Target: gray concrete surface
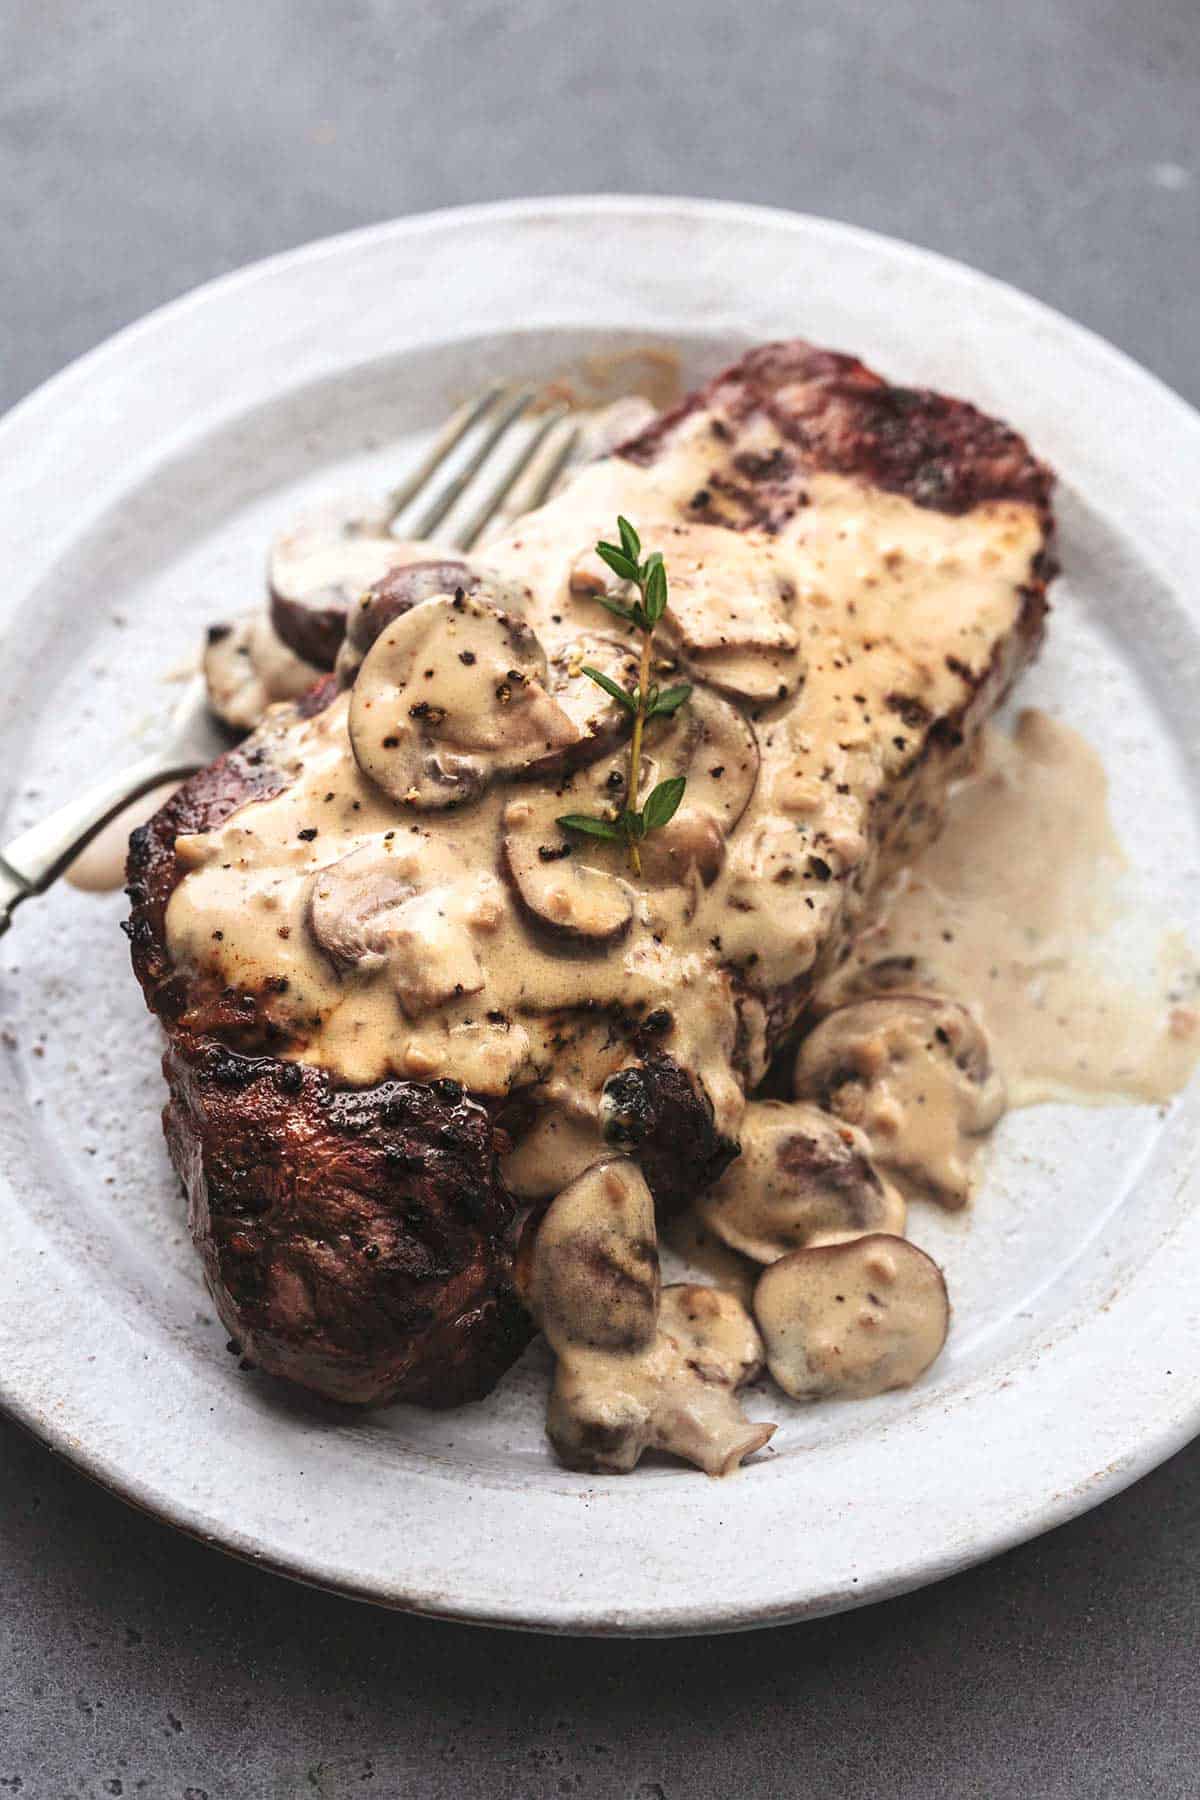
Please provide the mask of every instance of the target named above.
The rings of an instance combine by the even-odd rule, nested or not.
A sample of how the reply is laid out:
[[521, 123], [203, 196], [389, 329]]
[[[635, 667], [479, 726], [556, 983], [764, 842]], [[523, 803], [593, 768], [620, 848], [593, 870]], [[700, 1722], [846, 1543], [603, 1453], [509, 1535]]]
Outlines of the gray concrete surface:
[[[362, 1], [0, 0], [0, 399], [6, 403], [144, 309], [246, 259], [367, 220], [472, 198], [596, 189], [708, 193], [796, 206], [887, 230], [967, 259], [1034, 292], [1113, 338], [1193, 399], [1200, 399], [1200, 17], [1195, 0], [946, 0], [745, 0], [734, 8], [703, 0], [469, 0], [422, 6]], [[0, 1427], [0, 1794], [234, 1800], [349, 1795], [678, 1800], [806, 1794], [903, 1800], [1199, 1794], [1200, 1446], [1090, 1517], [939, 1588], [845, 1619], [748, 1638], [629, 1646], [520, 1639], [389, 1616], [283, 1584], [193, 1545], [96, 1491], [10, 1427]]]

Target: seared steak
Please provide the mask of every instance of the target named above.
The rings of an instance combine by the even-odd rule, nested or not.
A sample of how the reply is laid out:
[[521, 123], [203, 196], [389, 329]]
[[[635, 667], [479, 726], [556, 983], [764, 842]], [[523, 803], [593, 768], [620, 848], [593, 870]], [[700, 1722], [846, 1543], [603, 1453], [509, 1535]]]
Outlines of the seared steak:
[[[188, 783], [130, 842], [130, 933], [135, 971], [168, 1036], [166, 1133], [210, 1286], [226, 1326], [255, 1363], [341, 1401], [455, 1404], [487, 1393], [533, 1332], [513, 1292], [512, 1243], [517, 1204], [499, 1170], [511, 1134], [552, 1087], [556, 1055], [587, 1051], [604, 1075], [607, 1138], [637, 1156], [660, 1208], [674, 1206], [715, 1180], [732, 1157], [730, 1088], [753, 1086], [890, 861], [935, 827], [938, 801], [973, 733], [1039, 645], [1051, 566], [1050, 475], [1014, 433], [961, 402], [890, 387], [853, 359], [788, 343], [754, 351], [618, 452], [639, 504], [638, 471], [659, 474], [679, 524], [649, 546], [683, 570], [673, 655], [706, 700], [682, 749], [698, 807], [646, 880], [654, 893], [678, 884], [687, 921], [719, 896], [729, 923], [701, 946], [708, 972], [683, 984], [713, 989], [728, 1026], [722, 1076], [698, 1066], [706, 1044], [655, 997], [652, 932], [644, 985], [623, 999], [611, 985], [616, 950], [560, 911], [549, 945], [550, 907], [576, 904], [531, 885], [539, 870], [580, 861], [552, 832], [558, 795], [579, 791], [569, 704], [556, 756], [500, 781], [508, 869], [517, 865], [514, 832], [530, 829], [519, 924], [550, 968], [577, 953], [580, 1001], [556, 1000], [496, 1081], [417, 1078], [417, 1035], [433, 1002], [402, 994], [395, 1033], [410, 1059], [364, 1080], [320, 1052], [329, 1004], [300, 1000], [294, 962], [240, 977], [220, 927], [173, 950], [167, 906], [239, 807], [286, 795], [298, 779], [289, 730], [342, 717], [337, 678], [326, 678], [296, 707]], [[886, 635], [888, 661], [857, 682], [853, 660], [883, 653], [869, 635], [845, 650], [844, 706], [855, 713], [824, 757], [798, 724], [844, 696], [826, 691], [843, 639], [813, 637], [830, 604], [818, 577], [802, 592], [785, 570], [759, 608], [745, 552], [761, 555], [825, 505], [813, 484], [841, 476], [842, 539], [880, 495], [967, 523], [986, 515], [997, 558], [1017, 559], [1012, 606], [958, 620], [919, 613], [923, 572], [910, 573]], [[711, 745], [738, 744], [735, 714], [775, 760], [727, 772]], [[580, 728], [593, 772], [603, 773], [620, 725], [588, 715]], [[588, 598], [588, 569], [567, 553], [556, 566], [562, 614]], [[316, 956], [307, 946], [312, 991], [349, 991], [360, 973]], [[578, 670], [538, 614], [549, 657], [551, 699]], [[728, 632], [712, 577], [724, 542], [734, 551]], [[809, 936], [790, 964], [770, 906], [800, 920]], [[507, 1004], [485, 1016], [512, 1043], [526, 1014]], [[422, 812], [419, 841], [435, 846], [450, 814]], [[497, 562], [510, 579], [525, 552], [519, 527]], [[600, 618], [587, 654], [621, 659]], [[802, 761], [787, 799], [781, 745], [787, 738]], [[448, 1007], [469, 1005], [462, 980], [445, 992]], [[417, 833], [401, 796], [395, 827]], [[360, 971], [379, 961], [368, 934]], [[467, 1026], [489, 1005], [486, 980]], [[298, 954], [287, 923], [280, 958]], [[912, 676], [889, 690], [887, 668]], [[534, 796], [523, 812], [502, 795]], [[910, 627], [920, 650], [904, 663]], [[942, 581], [954, 546], [933, 567]], [[849, 627], [856, 604], [839, 598]]]

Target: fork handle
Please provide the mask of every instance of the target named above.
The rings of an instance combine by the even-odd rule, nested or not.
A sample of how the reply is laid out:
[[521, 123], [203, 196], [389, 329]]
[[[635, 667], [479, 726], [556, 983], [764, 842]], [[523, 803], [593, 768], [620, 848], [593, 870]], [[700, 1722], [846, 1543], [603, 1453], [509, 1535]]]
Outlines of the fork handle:
[[201, 762], [158, 753], [146, 757], [94, 785], [9, 842], [0, 852], [0, 935], [10, 927], [13, 910], [26, 898], [43, 892], [57, 879], [92, 838], [124, 808], [158, 784], [174, 779], [183, 780], [201, 766]]

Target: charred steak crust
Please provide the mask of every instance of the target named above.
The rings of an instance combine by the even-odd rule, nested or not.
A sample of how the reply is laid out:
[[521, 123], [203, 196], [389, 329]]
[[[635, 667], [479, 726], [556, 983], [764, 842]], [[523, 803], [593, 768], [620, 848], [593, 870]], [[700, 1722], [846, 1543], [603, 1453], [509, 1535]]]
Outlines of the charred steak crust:
[[[734, 526], [776, 530], [805, 502], [804, 478], [817, 470], [854, 476], [934, 510], [959, 514], [986, 500], [1018, 500], [1037, 507], [1048, 530], [1053, 477], [1016, 432], [967, 403], [926, 390], [893, 387], [855, 358], [795, 340], [757, 347], [618, 448], [618, 454], [641, 466], [653, 463], [684, 422], [700, 411], [711, 412], [712, 467], [709, 478], [693, 497], [690, 510], [695, 518]], [[744, 449], [744, 440], [759, 421], [767, 424], [779, 442], [763, 453]]]
[[387, 1081], [369, 1090], [336, 1090], [322, 1074], [293, 1062], [239, 1056], [210, 1041], [174, 1040], [164, 1061], [171, 1097], [164, 1117], [168, 1146], [188, 1192], [190, 1225], [223, 1321], [248, 1357], [268, 1370], [344, 1402], [371, 1403], [396, 1397], [431, 1406], [455, 1405], [484, 1396], [528, 1342], [533, 1330], [511, 1287], [508, 1242], [514, 1205], [498, 1178], [491, 1114], [452, 1082], [433, 1084]]
[[[221, 1317], [245, 1354], [262, 1367], [338, 1400], [367, 1404], [400, 1398], [438, 1407], [484, 1396], [520, 1353], [534, 1329], [515, 1296], [512, 1274], [514, 1204], [498, 1174], [497, 1152], [507, 1141], [500, 1118], [521, 1110], [471, 1098], [455, 1082], [388, 1081], [356, 1090], [280, 1055], [284, 1036], [270, 1018], [270, 994], [205, 988], [169, 963], [165, 924], [168, 901], [183, 872], [173, 851], [177, 834], [210, 831], [246, 801], [280, 792], [285, 780], [253, 737], [195, 776], [130, 840], [128, 930], [135, 973], [168, 1034], [166, 1140], [188, 1196], [190, 1222]], [[960, 717], [938, 721], [923, 756], [952, 748], [997, 702], [1040, 643], [1052, 557], [1051, 475], [1014, 432], [968, 405], [930, 392], [892, 388], [854, 358], [792, 342], [757, 348], [622, 446], [616, 454], [649, 466], [695, 413], [708, 411], [709, 473], [684, 510], [697, 521], [774, 531], [806, 503], [805, 482], [817, 470], [851, 475], [935, 510], [959, 514], [986, 500], [1024, 501], [1040, 513], [1044, 548], [1031, 570], [1016, 628], [983, 674], [958, 669], [968, 689]], [[716, 1133], [710, 1107], [686, 1071], [647, 1042], [640, 1065], [617, 1076], [609, 1099], [615, 1136], [640, 1160], [660, 1207], [671, 1209], [718, 1177], [737, 1149]], [[800, 996], [788, 991], [768, 1005], [769, 1032], [787, 1030]], [[325, 677], [296, 709], [309, 716], [331, 702], [338, 683]], [[911, 800], [921, 771], [915, 765], [892, 797], [898, 816]]]

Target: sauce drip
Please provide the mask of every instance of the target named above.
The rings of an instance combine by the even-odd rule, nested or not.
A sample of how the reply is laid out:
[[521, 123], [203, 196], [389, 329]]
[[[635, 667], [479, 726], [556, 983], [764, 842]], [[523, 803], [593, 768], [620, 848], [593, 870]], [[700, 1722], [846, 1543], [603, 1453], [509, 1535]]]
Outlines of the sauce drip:
[[982, 737], [977, 767], [950, 794], [943, 833], [896, 879], [827, 993], [831, 998], [892, 958], [914, 958], [916, 986], [928, 980], [970, 1006], [984, 1024], [1012, 1106], [1059, 1100], [1104, 1104], [1121, 1100], [1163, 1103], [1180, 1091], [1200, 1057], [1200, 963], [1177, 932], [1160, 929], [1155, 953], [1138, 959], [1127, 930], [1136, 909], [1141, 920], [1138, 942], [1146, 940], [1145, 921], [1108, 808], [1108, 784], [1098, 755], [1077, 732], [1042, 711], [1023, 711], [1012, 734], [988, 726]]

